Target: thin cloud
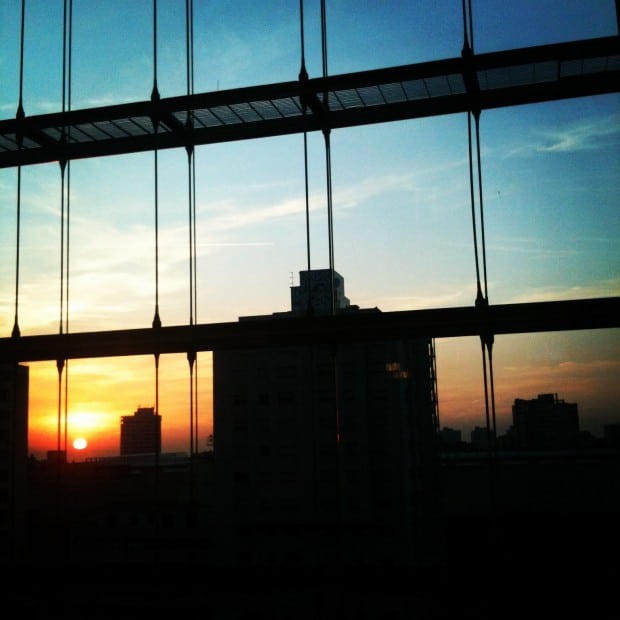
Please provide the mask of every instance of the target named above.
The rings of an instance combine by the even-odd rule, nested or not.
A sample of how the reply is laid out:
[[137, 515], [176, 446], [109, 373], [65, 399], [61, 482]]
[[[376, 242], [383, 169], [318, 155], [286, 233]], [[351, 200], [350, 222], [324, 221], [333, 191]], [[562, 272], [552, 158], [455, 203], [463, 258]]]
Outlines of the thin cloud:
[[[305, 207], [305, 202], [301, 198], [288, 199], [269, 206], [259, 206], [255, 208], [243, 209], [233, 206], [228, 213], [223, 213], [207, 220], [206, 225], [211, 233], [216, 232], [230, 231], [258, 224], [264, 224], [266, 221], [298, 214], [304, 211]], [[317, 203], [314, 200], [310, 202]], [[311, 208], [317, 208], [316, 205]], [[204, 212], [209, 209], [203, 209]]]
[[598, 149], [614, 141], [620, 133], [620, 114], [615, 116], [579, 124], [543, 134], [545, 142], [536, 149], [541, 152], [568, 152]]
[[507, 238], [499, 239], [498, 243], [487, 244], [487, 251], [502, 253], [528, 255], [543, 259], [562, 259], [579, 254], [578, 250], [572, 247], [564, 247], [550, 248], [547, 241], [542, 239], [530, 238]]
[[520, 157], [543, 153], [564, 153], [590, 151], [607, 147], [618, 143], [620, 136], [620, 115], [614, 114], [604, 118], [588, 119], [568, 125], [550, 130], [536, 132], [529, 142], [517, 145], [507, 153], [505, 157]]

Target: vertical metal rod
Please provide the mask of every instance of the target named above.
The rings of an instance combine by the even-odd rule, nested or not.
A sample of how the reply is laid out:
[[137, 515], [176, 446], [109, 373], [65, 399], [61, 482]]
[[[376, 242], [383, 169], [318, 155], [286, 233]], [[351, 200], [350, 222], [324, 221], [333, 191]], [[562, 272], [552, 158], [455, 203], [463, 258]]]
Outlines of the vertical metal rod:
[[307, 267], [308, 287], [307, 310], [308, 314], [313, 314], [312, 299], [312, 288], [310, 285], [311, 261], [310, 221], [309, 196], [308, 165], [308, 157], [307, 132], [304, 131], [303, 139], [304, 149], [304, 177], [305, 199], [306, 234]]
[[[196, 261], [195, 216], [195, 153], [194, 145], [187, 143], [186, 148], [188, 159], [188, 203], [189, 231], [189, 253], [190, 325], [194, 325], [196, 308], [195, 293], [196, 279], [195, 275]], [[194, 499], [194, 455], [196, 451], [196, 442], [195, 435], [197, 426], [195, 406], [195, 397], [197, 393], [197, 385], [194, 378], [194, 368], [196, 361], [196, 352], [188, 351], [187, 356], [190, 374], [189, 380], [190, 400], [190, 504]], [[187, 94], [191, 95], [193, 91], [193, 0], [186, 0], [186, 68]], [[193, 124], [192, 111], [188, 109], [186, 124], [190, 129]]]
[[193, 183], [192, 179], [193, 173], [192, 161], [193, 153], [193, 147], [190, 145], [186, 146], [188, 165], [188, 200], [189, 240], [188, 247], [189, 245], [189, 324], [194, 325], [194, 319], [193, 310], [194, 312], [193, 289], [194, 285], [193, 270], [194, 265], [193, 258], [193, 226], [192, 193], [192, 189]]
[[64, 360], [59, 358], [56, 362], [58, 377], [57, 407], [58, 411], [57, 438], [57, 448], [58, 458], [60, 458], [61, 448], [62, 445], [61, 440], [61, 422], [62, 400], [62, 377], [64, 366]]
[[[160, 354], [156, 352], [154, 356], [155, 368], [155, 412], [156, 416], [159, 416], [159, 366]], [[162, 431], [158, 430], [155, 435], [155, 444], [154, 448], [156, 468], [158, 470], [159, 461], [159, 457], [161, 449], [161, 445], [160, 440]], [[158, 475], [158, 471], [156, 471], [156, 475]]]
[[492, 353], [493, 349], [493, 338], [492, 336], [487, 344], [489, 367], [489, 378], [491, 402], [491, 420], [492, 428], [491, 432], [493, 455], [497, 457], [497, 439], [496, 416], [494, 384], [493, 363], [493, 357]]
[[60, 261], [60, 300], [59, 305], [60, 309], [59, 326], [59, 333], [63, 334], [64, 314], [64, 301], [65, 297], [64, 286], [64, 281], [65, 267], [64, 262], [65, 256], [64, 243], [65, 233], [64, 229], [65, 213], [65, 204], [64, 200], [65, 188], [65, 176], [66, 160], [62, 159], [60, 161], [61, 179], [61, 213], [60, 215], [61, 223]]
[[478, 303], [483, 298], [480, 277], [480, 273], [478, 249], [477, 229], [476, 222], [476, 208], [474, 188], [473, 161], [472, 144], [471, 111], [467, 111], [468, 127], [468, 143], [469, 165], [470, 195], [474, 251], [476, 280], [476, 302]]
[[188, 352], [187, 357], [189, 366], [190, 378], [190, 443], [189, 465], [190, 469], [189, 474], [190, 474], [189, 489], [190, 499], [193, 503], [194, 495], [194, 456], [195, 452], [194, 437], [194, 366], [196, 358], [196, 352]]
[[[61, 185], [60, 200], [61, 204], [60, 217], [60, 281], [59, 304], [59, 333], [63, 334], [64, 318], [64, 305], [65, 295], [64, 286], [65, 266], [64, 262], [65, 258], [65, 231], [64, 227], [65, 219], [65, 182], [66, 158], [60, 157], [59, 164], [61, 179]], [[57, 452], [59, 456], [63, 447], [67, 455], [67, 427], [66, 414], [63, 427], [62, 386], [64, 360], [57, 360], [58, 379], [57, 444]], [[62, 52], [61, 91], [61, 105], [63, 115], [66, 110], [66, 56], [67, 34], [67, 0], [63, 2], [63, 29]], [[65, 129], [63, 125], [61, 141], [66, 143]], [[62, 432], [64, 428], [64, 442], [62, 442]]]
[[489, 402], [488, 376], [487, 363], [487, 357], [486, 338], [481, 336], [482, 363], [483, 369], [484, 399], [485, 397], [485, 417], [487, 433], [487, 447], [490, 452], [492, 444], [491, 437], [491, 428], [489, 416], [490, 407]]
[[330, 276], [330, 287], [331, 309], [331, 314], [334, 315], [336, 307], [335, 300], [334, 275], [334, 269], [333, 230], [333, 217], [332, 194], [331, 167], [331, 157], [330, 134], [328, 129], [324, 133], [325, 143], [326, 165], [327, 195], [328, 227], [329, 264]]
[[[330, 281], [331, 315], [335, 314], [334, 266], [333, 233], [332, 187], [331, 170], [331, 160], [330, 127], [323, 127], [323, 133], [325, 141], [326, 165], [327, 199], [328, 231], [328, 241]], [[321, 0], [321, 28], [323, 77], [326, 78], [328, 74], [326, 15], [325, 0]], [[330, 107], [326, 90], [323, 94], [323, 104], [326, 108]]]
[[[17, 166], [17, 192], [16, 227], [16, 255], [15, 278], [15, 292], [14, 323], [12, 331], [12, 337], [19, 337], [20, 333], [18, 317], [19, 301], [19, 281], [20, 259], [21, 219], [21, 165]], [[25, 0], [22, 0], [21, 9], [20, 40], [20, 56], [19, 79], [19, 96], [18, 107], [16, 115], [17, 120], [23, 120], [24, 116], [23, 101], [23, 81], [24, 47], [25, 15]], [[18, 148], [21, 150], [23, 142], [23, 135], [20, 129], [17, 136]]]
[[[155, 308], [152, 326], [155, 328], [161, 327], [161, 320], [159, 312], [159, 246], [158, 242], [159, 236], [159, 217], [158, 213], [159, 209], [158, 202], [158, 150], [155, 146], [154, 153], [154, 211], [155, 255]], [[158, 130], [156, 124], [153, 130], [156, 134]]]
[[[65, 332], [69, 333], [69, 300], [70, 280], [69, 276], [70, 272], [70, 218], [71, 194], [70, 190], [71, 184], [71, 162], [68, 158], [66, 166], [67, 172], [66, 205], [67, 209], [66, 220], [66, 269], [65, 286], [66, 300], [65, 304], [66, 314]], [[73, 13], [72, 8], [73, 4], [73, 0], [69, 0], [68, 33], [68, 54], [67, 87], [67, 108], [70, 112], [72, 108], [72, 19]], [[71, 127], [67, 127], [67, 140], [71, 141]]]
[[[303, 137], [304, 165], [305, 214], [306, 220], [306, 242], [307, 264], [308, 289], [307, 294], [307, 306], [306, 311], [309, 316], [313, 314], [311, 278], [311, 251], [310, 228], [309, 190], [308, 167], [308, 147], [307, 132], [304, 128]], [[307, 81], [308, 76], [305, 64], [305, 47], [304, 24], [303, 0], [300, 0], [300, 31], [301, 53], [301, 60], [299, 76], [299, 80], [303, 83]], [[305, 99], [302, 98], [301, 105], [304, 119], [307, 112], [307, 105]]]
[[480, 141], [480, 132], [479, 127], [480, 111], [476, 110], [474, 114], [476, 138], [477, 162], [479, 201], [481, 236], [482, 265], [483, 267], [484, 293], [484, 298], [487, 304], [488, 302], [487, 274], [486, 259], [486, 244], [485, 239], [484, 216], [482, 181], [481, 154]]
[[197, 454], [199, 445], [198, 440], [199, 435], [198, 431], [199, 429], [198, 418], [198, 354], [196, 353], [195, 367], [194, 378], [194, 450]]
[[[188, 143], [186, 146], [188, 161], [188, 210], [189, 232], [189, 299], [190, 313], [189, 322], [192, 326], [194, 322], [194, 260], [193, 251], [194, 245], [193, 222], [193, 190], [194, 186], [193, 177], [193, 173], [194, 169], [193, 164], [194, 146]], [[191, 52], [192, 47], [191, 38], [191, 10], [190, 8], [191, 0], [186, 0], [186, 73], [187, 93], [188, 97], [192, 92], [192, 79], [191, 75], [192, 71]], [[188, 109], [187, 114], [186, 125], [190, 130], [193, 122], [192, 115], [192, 111]]]
[[[159, 215], [158, 192], [158, 150], [156, 141], [155, 140], [154, 155], [154, 206], [155, 248], [155, 305], [154, 316], [152, 326], [156, 328], [161, 327], [161, 320], [159, 312], [159, 247], [158, 243], [159, 235]], [[157, 83], [157, 0], [153, 0], [153, 86], [151, 94], [151, 101], [156, 102], [160, 99]], [[159, 119], [156, 115], [152, 120], [154, 134], [158, 134]]]
[[[192, 209], [192, 250], [193, 272], [193, 318], [195, 323], [198, 323], [197, 308], [197, 233], [196, 210], [196, 153], [194, 148], [193, 152], [192, 163], [191, 211]], [[189, 1], [189, 22], [188, 26], [189, 44], [189, 84], [190, 94], [194, 94], [194, 19], [193, 0]], [[195, 366], [193, 386], [194, 394], [194, 434], [193, 451], [198, 452], [198, 356], [195, 352]]]
[[19, 293], [19, 279], [20, 257], [20, 240], [21, 234], [20, 230], [21, 220], [21, 165], [19, 165], [17, 169], [17, 198], [16, 221], [16, 250], [15, 285], [14, 325], [12, 332], [13, 337], [20, 337], [20, 331], [18, 321]]
[[[65, 236], [66, 240], [65, 259], [65, 333], [69, 333], [69, 303], [70, 273], [70, 235], [71, 161], [66, 159], [66, 191], [65, 195], [66, 211], [66, 229]], [[71, 99], [72, 93], [71, 89], [72, 79], [72, 32], [73, 0], [68, 0], [68, 17], [65, 9], [65, 26], [63, 27], [66, 32], [64, 36], [67, 52], [66, 57], [66, 86], [63, 79], [63, 96], [66, 88], [67, 95], [66, 100], [67, 110], [71, 110], [72, 103]], [[65, 377], [64, 382], [65, 386], [64, 409], [64, 449], [66, 454], [68, 449], [68, 421], [69, 399], [69, 360], [65, 360]], [[67, 127], [65, 136], [68, 143], [71, 139], [71, 128]], [[63, 59], [63, 71], [65, 66], [65, 62]]]

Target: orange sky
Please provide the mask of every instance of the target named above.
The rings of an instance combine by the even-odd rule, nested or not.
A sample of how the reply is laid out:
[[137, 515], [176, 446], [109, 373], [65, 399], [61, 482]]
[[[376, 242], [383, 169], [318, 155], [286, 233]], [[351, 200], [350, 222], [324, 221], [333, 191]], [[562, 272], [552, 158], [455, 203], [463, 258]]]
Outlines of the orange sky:
[[[133, 414], [138, 407], [155, 407], [155, 362], [152, 356], [135, 357], [71, 360], [68, 365], [68, 426], [67, 439], [69, 460], [81, 460], [88, 457], [118, 455], [120, 448], [120, 417]], [[185, 355], [166, 355], [159, 358], [159, 407], [162, 417], [162, 438], [164, 451], [189, 451], [190, 439], [190, 382], [189, 365]], [[54, 361], [30, 364], [29, 442], [30, 452], [43, 459], [48, 449], [56, 449], [58, 434], [58, 373]], [[211, 405], [211, 356], [207, 353], [198, 354], [197, 370], [199, 386], [197, 407], [198, 423], [198, 450], [205, 449], [208, 435], [212, 432]], [[88, 448], [79, 452], [72, 448], [73, 439], [84, 437], [88, 442]], [[61, 411], [64, 425], [64, 386], [63, 382]]]

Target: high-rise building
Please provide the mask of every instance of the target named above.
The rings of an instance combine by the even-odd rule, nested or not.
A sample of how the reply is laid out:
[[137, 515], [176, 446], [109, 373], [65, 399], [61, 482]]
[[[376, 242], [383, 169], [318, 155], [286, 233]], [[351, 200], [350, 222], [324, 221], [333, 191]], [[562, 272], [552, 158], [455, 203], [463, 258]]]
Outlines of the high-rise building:
[[161, 419], [160, 415], [156, 413], [154, 407], [139, 407], [132, 416], [121, 416], [120, 439], [120, 455], [157, 453], [161, 453]]
[[0, 562], [20, 560], [24, 542], [26, 475], [28, 441], [28, 411], [29, 367], [17, 364], [0, 364]]
[[537, 398], [528, 400], [516, 398], [512, 407], [513, 424], [517, 446], [526, 449], [543, 449], [566, 448], [574, 447], [579, 434], [578, 405], [574, 403], [567, 403], [555, 394], [539, 394]]
[[[335, 565], [410, 565], [429, 562], [429, 553], [439, 551], [433, 532], [436, 492], [437, 409], [433, 342], [429, 339], [358, 342], [333, 346], [319, 344], [213, 352], [214, 410], [214, 441], [219, 510], [226, 515], [228, 561], [245, 565]], [[239, 320], [280, 320], [307, 310], [309, 290], [313, 314], [322, 314], [331, 309], [330, 270], [300, 272], [300, 286], [291, 288], [291, 311], [260, 317], [243, 317]], [[344, 294], [344, 279], [334, 271], [335, 313], [381, 312], [377, 308], [365, 310], [350, 305]]]

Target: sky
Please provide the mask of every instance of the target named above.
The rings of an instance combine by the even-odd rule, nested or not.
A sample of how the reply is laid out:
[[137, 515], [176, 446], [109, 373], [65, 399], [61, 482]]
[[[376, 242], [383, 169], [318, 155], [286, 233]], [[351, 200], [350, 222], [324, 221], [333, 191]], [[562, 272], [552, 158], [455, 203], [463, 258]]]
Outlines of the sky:
[[[491, 304], [617, 296], [620, 292], [620, 95], [614, 94], [483, 111], [480, 122], [488, 297]], [[345, 293], [353, 304], [389, 311], [474, 305], [476, 284], [469, 187], [467, 117], [465, 113], [334, 130], [330, 136], [335, 269], [345, 278]], [[197, 323], [235, 321], [241, 316], [290, 310], [290, 290], [307, 266], [303, 136], [294, 135], [196, 147]], [[69, 308], [67, 320], [71, 332], [150, 327], [155, 298], [154, 157], [151, 152], [73, 161], [70, 166]], [[492, 355], [498, 432], [508, 429], [513, 400], [550, 392], [579, 405], [580, 427], [601, 436], [604, 424], [620, 422], [620, 329], [497, 336]], [[194, 2], [194, 93], [297, 80], [301, 55], [299, 2], [292, 0]], [[327, 70], [330, 75], [460, 56], [463, 40], [461, 0], [378, 1], [326, 0]], [[63, 102], [77, 109], [150, 99], [154, 75], [153, 2], [73, 0], [70, 83]], [[58, 333], [61, 313], [61, 175], [58, 163], [22, 167], [19, 318], [21, 335]], [[69, 440], [83, 435], [90, 445], [72, 459], [118, 454], [120, 417], [155, 402], [154, 358], [140, 357], [70, 360], [63, 377], [68, 386]], [[618, 33], [614, 0], [472, 0], [475, 53], [614, 35]], [[159, 153], [158, 176], [159, 313], [164, 326], [190, 322], [187, 155], [181, 148]], [[63, 100], [63, 0], [26, 1], [22, 94], [26, 116], [61, 111]], [[472, 428], [485, 425], [482, 356], [479, 338], [449, 338], [436, 340], [440, 424], [461, 430], [466, 441]], [[157, 1], [157, 85], [162, 98], [187, 93], [185, 1]], [[185, 355], [166, 355], [160, 359], [159, 396], [164, 451], [189, 450], [190, 373]], [[17, 170], [4, 168], [0, 172], [0, 334], [12, 334], [15, 299]], [[55, 362], [37, 362], [30, 365], [29, 450], [38, 457], [57, 447], [58, 375]], [[329, 267], [325, 156], [322, 134], [308, 134], [311, 268]], [[14, 118], [19, 100], [20, 0], [0, 2], [0, 118]], [[322, 76], [320, 1], [304, 1], [304, 53], [309, 77]], [[212, 430], [210, 353], [197, 355], [199, 448], [204, 448]]]

